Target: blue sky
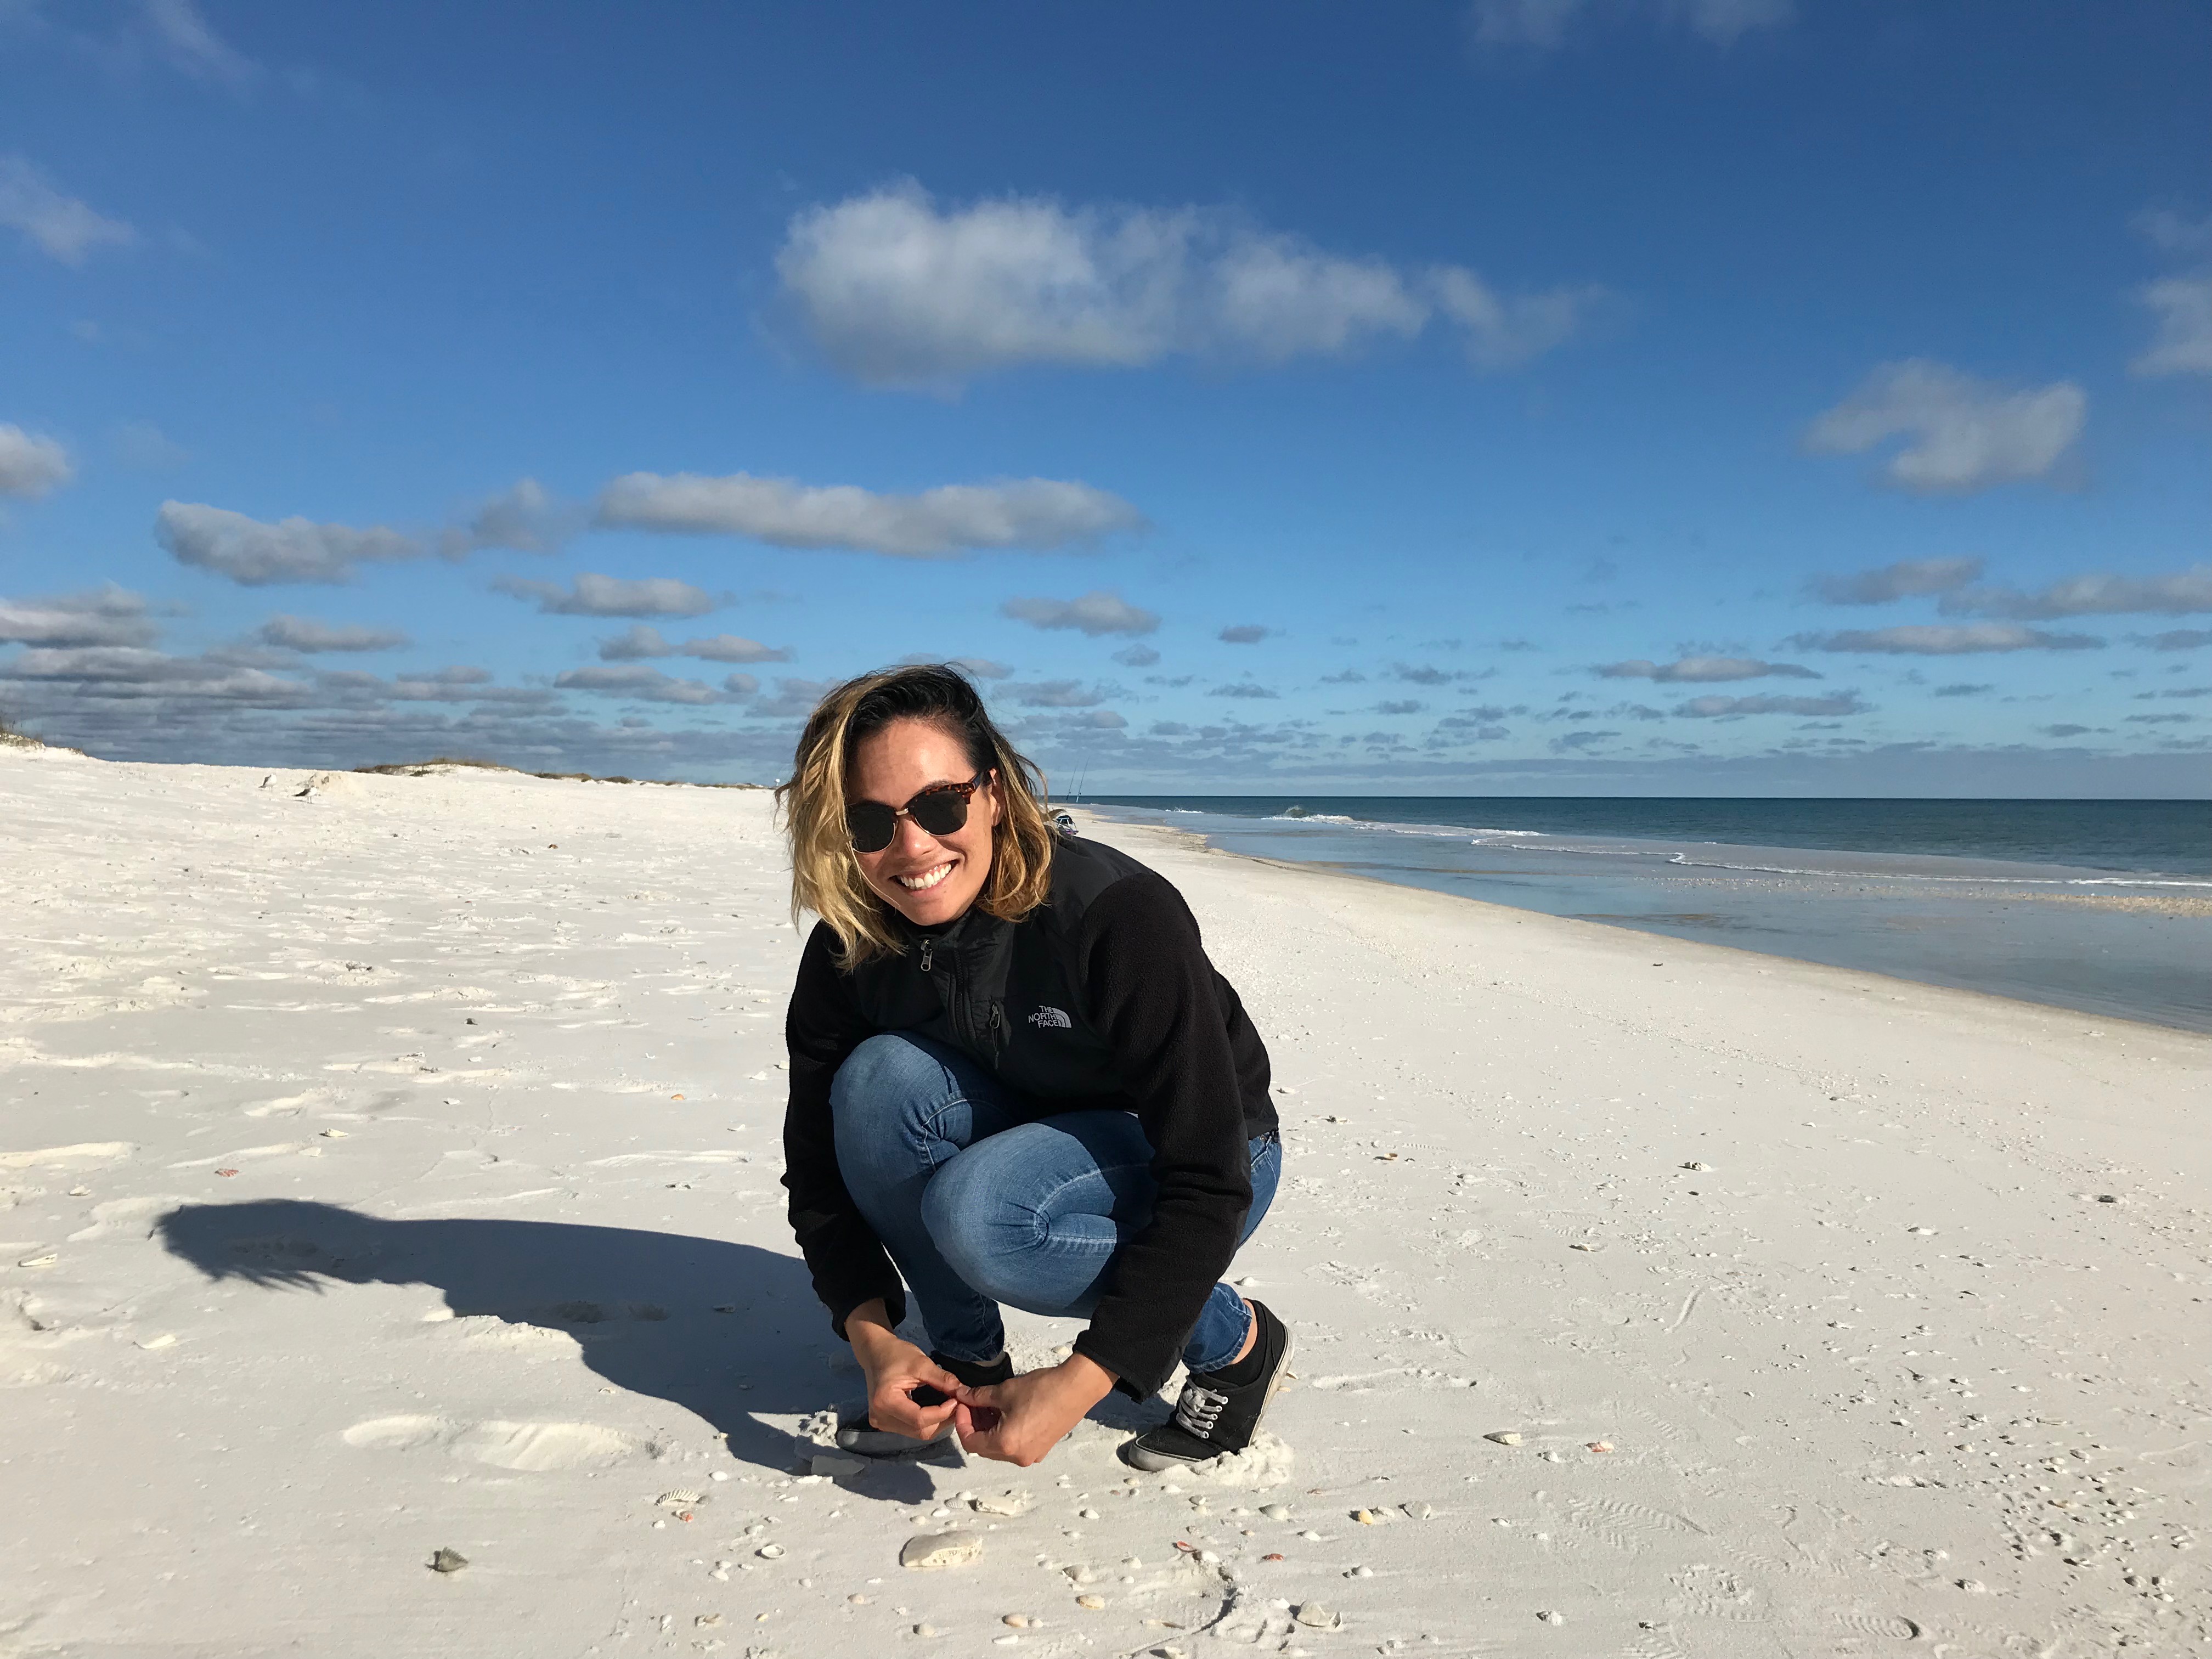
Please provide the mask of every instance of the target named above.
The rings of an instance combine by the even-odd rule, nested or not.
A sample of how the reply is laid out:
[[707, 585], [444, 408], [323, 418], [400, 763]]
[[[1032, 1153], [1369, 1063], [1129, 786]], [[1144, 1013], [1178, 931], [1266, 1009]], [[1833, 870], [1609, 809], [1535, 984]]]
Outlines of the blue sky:
[[2188, 794], [2212, 793], [2212, 580], [2205, 488], [2212, 428], [2212, 15], [2193, 4], [1852, 5], [1788, 0], [1477, 0], [1476, 4], [1159, 6], [287, 5], [188, 0], [0, 1], [0, 708], [33, 731], [118, 758], [339, 765], [460, 751], [539, 769], [771, 781], [823, 684], [912, 655], [962, 659], [1052, 776], [1103, 792]]

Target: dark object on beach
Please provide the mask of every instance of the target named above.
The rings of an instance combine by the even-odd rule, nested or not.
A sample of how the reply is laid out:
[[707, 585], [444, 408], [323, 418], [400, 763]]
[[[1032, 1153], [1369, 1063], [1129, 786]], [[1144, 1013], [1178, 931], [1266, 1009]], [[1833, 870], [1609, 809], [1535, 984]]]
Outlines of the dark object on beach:
[[459, 1571], [469, 1565], [466, 1559], [450, 1548], [441, 1547], [433, 1553], [427, 1565], [431, 1571], [445, 1576]]

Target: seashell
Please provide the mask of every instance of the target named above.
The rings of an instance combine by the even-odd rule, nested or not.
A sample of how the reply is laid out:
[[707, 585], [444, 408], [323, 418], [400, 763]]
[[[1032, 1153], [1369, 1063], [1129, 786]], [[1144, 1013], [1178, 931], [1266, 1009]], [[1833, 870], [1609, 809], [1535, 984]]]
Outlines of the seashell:
[[1516, 1446], [1523, 1443], [1524, 1436], [1517, 1431], [1506, 1431], [1489, 1433], [1483, 1436], [1486, 1439], [1504, 1446]]
[[1309, 1601], [1299, 1605], [1292, 1613], [1296, 1622], [1309, 1628], [1331, 1631], [1340, 1629], [1342, 1622], [1340, 1614], [1318, 1602]]
[[907, 1541], [900, 1552], [900, 1565], [912, 1570], [939, 1570], [966, 1565], [979, 1559], [983, 1552], [983, 1539], [977, 1534], [950, 1530], [944, 1533], [918, 1535]]
[[450, 1548], [441, 1547], [434, 1552], [427, 1564], [430, 1570], [442, 1575], [449, 1575], [461, 1571], [469, 1565], [467, 1559]]
[[1076, 1605], [1086, 1610], [1093, 1611], [1103, 1610], [1107, 1604], [1103, 1597], [1095, 1594], [1085, 1594], [1076, 1596]]

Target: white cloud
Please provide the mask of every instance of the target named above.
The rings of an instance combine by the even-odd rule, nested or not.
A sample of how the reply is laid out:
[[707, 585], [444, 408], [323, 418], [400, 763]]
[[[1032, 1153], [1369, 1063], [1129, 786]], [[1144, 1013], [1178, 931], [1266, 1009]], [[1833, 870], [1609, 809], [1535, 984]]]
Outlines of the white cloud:
[[2104, 641], [2081, 634], [2056, 634], [2008, 623], [1979, 623], [1954, 625], [1901, 625], [1877, 629], [1796, 635], [1790, 642], [1798, 648], [1847, 653], [1923, 655], [1954, 655], [2028, 650], [2069, 650], [2102, 647]]
[[258, 631], [258, 637], [269, 645], [301, 653], [367, 652], [397, 648], [411, 643], [408, 635], [399, 630], [356, 625], [336, 625], [306, 617], [281, 613], [271, 617]]
[[1683, 27], [1717, 46], [1727, 47], [1752, 30], [1784, 26], [1795, 17], [1794, 0], [1613, 0], [1613, 3], [1594, 3], [1594, 0], [1474, 0], [1468, 15], [1470, 36], [1479, 48], [1551, 52], [1571, 44], [1579, 21], [1589, 16], [1596, 23], [1642, 17], [1662, 27]]
[[1432, 289], [1439, 309], [1465, 331], [1465, 349], [1476, 368], [1493, 371], [1516, 368], [1565, 343], [1582, 330], [1593, 311], [1609, 296], [1597, 285], [1564, 287], [1521, 295], [1503, 295], [1469, 270], [1443, 266], [1431, 274]]
[[1269, 362], [1304, 355], [1341, 355], [1375, 336], [1413, 337], [1427, 324], [1431, 307], [1394, 268], [1376, 258], [1353, 259], [1328, 255], [1287, 235], [1248, 233], [1233, 235], [1200, 279], [1212, 292], [1200, 303], [1213, 313], [1210, 322], [1221, 337]]
[[789, 647], [773, 647], [731, 633], [688, 640], [680, 649], [683, 655], [710, 661], [745, 664], [789, 661], [794, 654]]
[[1223, 627], [1217, 636], [1221, 641], [1234, 644], [1255, 644], [1279, 631], [1258, 624], [1238, 624]]
[[2175, 629], [2148, 636], [2138, 641], [2157, 650], [2168, 651], [2192, 649], [2212, 644], [2212, 629]]
[[2133, 373], [2144, 376], [2212, 373], [2212, 274], [2164, 277], [2139, 289], [2136, 298], [2157, 318], [2157, 334], [2150, 347], [2130, 363]]
[[1059, 679], [1036, 683], [1009, 683], [999, 687], [995, 695], [1009, 697], [1025, 707], [1072, 708], [1093, 707], [1105, 701], [1109, 693], [1101, 688], [1087, 686], [1073, 679]]
[[219, 82], [234, 88], [245, 87], [258, 76], [260, 67], [219, 37], [191, 0], [138, 0], [143, 22], [160, 55], [174, 69], [191, 78]]
[[777, 696], [754, 703], [747, 712], [749, 719], [775, 719], [809, 716], [824, 693], [830, 690], [836, 682], [787, 678], [780, 678]]
[[1588, 7], [1589, 0], [1475, 0], [1469, 11], [1469, 28], [1476, 46], [1492, 48], [1526, 48], [1541, 52], [1557, 50], [1567, 44], [1570, 27]]
[[674, 647], [657, 629], [647, 624], [641, 623], [635, 624], [620, 635], [602, 640], [599, 644], [598, 654], [604, 661], [625, 661], [667, 657], [673, 654]]
[[65, 447], [55, 439], [10, 424], [0, 424], [0, 498], [39, 499], [72, 479], [74, 470]]
[[1984, 563], [1979, 557], [1948, 557], [1925, 560], [1898, 562], [1881, 568], [1839, 576], [1824, 575], [1813, 579], [1812, 589], [1821, 599], [1834, 605], [1878, 605], [1908, 597], [1920, 597], [1948, 592], [1980, 577]]
[[205, 658], [173, 657], [153, 649], [105, 646], [78, 648], [31, 648], [21, 653], [0, 671], [0, 678], [20, 682], [64, 682], [80, 696], [117, 701], [187, 695], [195, 699], [248, 703], [265, 707], [301, 707], [313, 699], [308, 688], [257, 669], [243, 668]]
[[2166, 210], [2153, 210], [2137, 215], [2133, 222], [2135, 228], [2154, 246], [2166, 252], [2186, 255], [2212, 253], [2212, 215], [2196, 219]]
[[179, 562], [214, 571], [245, 586], [299, 583], [343, 584], [352, 580], [355, 566], [360, 562], [405, 561], [422, 556], [426, 550], [419, 540], [383, 526], [361, 529], [340, 524], [320, 524], [296, 516], [270, 525], [225, 508], [170, 501], [161, 506], [156, 523], [156, 538]]
[[1111, 592], [1097, 589], [1069, 601], [1040, 597], [1017, 597], [1003, 603], [1000, 613], [1042, 629], [1076, 629], [1092, 638], [1110, 634], [1139, 635], [1155, 631], [1161, 620], [1156, 612], [1130, 605]]
[[1002, 680], [1010, 677], [1013, 672], [1012, 666], [992, 659], [975, 657], [961, 657], [946, 659], [947, 665], [959, 671], [972, 679]]
[[2184, 615], [2212, 611], [2212, 563], [2167, 574], [2138, 577], [2095, 572], [2063, 580], [2032, 593], [1994, 586], [1964, 589], [1947, 595], [1940, 607], [1946, 614], [1993, 617], [2017, 620], [2045, 620], [2089, 615], [2140, 614]]
[[1884, 464], [1881, 473], [1890, 483], [1916, 493], [1966, 493], [2049, 475], [2080, 435], [2086, 419], [2087, 395], [2078, 385], [2065, 380], [2039, 388], [2012, 391], [1930, 360], [1913, 359], [1879, 366], [1849, 398], [1817, 417], [1804, 436], [1807, 447], [1817, 453], [1862, 453], [1895, 437], [1908, 440]]
[[1279, 695], [1277, 691], [1248, 681], [1219, 684], [1212, 688], [1206, 695], [1229, 698], [1245, 699], [1277, 699]]
[[1002, 198], [944, 211], [910, 180], [798, 215], [776, 260], [784, 288], [821, 349], [837, 368], [872, 385], [942, 389], [982, 373], [1034, 363], [1130, 368], [1181, 355], [1277, 363], [1300, 356], [1340, 356], [1375, 340], [1418, 336], [1439, 310], [1465, 328], [1478, 365], [1504, 368], [1540, 354], [1573, 333], [1591, 290], [1501, 297], [1461, 266], [1403, 270], [1381, 258], [1338, 256], [1219, 209], [1072, 208], [1046, 198]]
[[642, 664], [626, 666], [589, 666], [562, 672], [554, 678], [555, 687], [647, 702], [698, 705], [731, 702], [736, 694], [715, 689], [698, 681], [677, 678]]
[[668, 641], [659, 630], [641, 622], [616, 636], [601, 641], [598, 652], [602, 661], [629, 661], [681, 655], [716, 662], [745, 664], [790, 660], [793, 653], [788, 647], [771, 647], [744, 637], [728, 634], [693, 638], [678, 646]]
[[1823, 696], [1753, 696], [1736, 697], [1713, 696], [1694, 698], [1675, 708], [1676, 715], [1694, 718], [1711, 718], [1771, 714], [1784, 714], [1807, 716], [1834, 716], [1867, 712], [1856, 691], [1847, 691]]
[[858, 550], [906, 557], [944, 557], [982, 549], [1053, 549], [1144, 525], [1143, 516], [1125, 500], [1079, 482], [1030, 478], [987, 484], [941, 486], [913, 495], [882, 495], [854, 486], [809, 487], [788, 479], [635, 472], [612, 481], [599, 497], [596, 517], [602, 526], [670, 532], [739, 535], [790, 548]]
[[592, 573], [580, 573], [569, 590], [555, 582], [500, 576], [490, 584], [494, 592], [537, 601], [540, 613], [614, 617], [690, 617], [716, 610], [724, 601], [690, 584], [672, 578], [619, 579]]
[[1748, 659], [1713, 656], [1692, 656], [1662, 665], [1646, 659], [1633, 659], [1600, 665], [1595, 671], [1601, 677], [1611, 678], [1641, 678], [1660, 683], [1723, 683], [1770, 677], [1816, 678], [1822, 676], [1801, 665]]
[[557, 501], [534, 479], [525, 477], [509, 489], [481, 501], [471, 512], [465, 522], [441, 532], [439, 550], [448, 558], [458, 558], [472, 550], [492, 549], [545, 553], [556, 551], [577, 529], [580, 514]]
[[149, 605], [143, 596], [111, 584], [98, 592], [54, 595], [13, 600], [0, 597], [0, 642], [55, 647], [136, 647], [150, 644], [158, 630], [148, 618]]
[[21, 155], [0, 155], [0, 227], [15, 229], [47, 254], [66, 264], [79, 265], [89, 252], [101, 246], [128, 246], [137, 235], [131, 225], [100, 214], [85, 203], [60, 192], [45, 173]]
[[1113, 653], [1113, 660], [1131, 667], [1146, 667], [1157, 665], [1161, 659], [1161, 654], [1156, 648], [1142, 644], [1132, 644]]

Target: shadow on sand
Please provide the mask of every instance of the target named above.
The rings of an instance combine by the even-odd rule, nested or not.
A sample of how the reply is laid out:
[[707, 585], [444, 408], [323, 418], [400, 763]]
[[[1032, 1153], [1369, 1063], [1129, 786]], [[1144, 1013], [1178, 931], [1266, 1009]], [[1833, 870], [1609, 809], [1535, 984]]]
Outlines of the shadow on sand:
[[[243, 1279], [264, 1287], [323, 1291], [331, 1284], [428, 1285], [441, 1291], [455, 1317], [485, 1316], [564, 1332], [577, 1340], [585, 1365], [617, 1388], [668, 1401], [710, 1424], [738, 1460], [786, 1474], [804, 1454], [793, 1435], [763, 1419], [804, 1414], [861, 1395], [858, 1375], [831, 1367], [847, 1352], [834, 1340], [801, 1261], [738, 1243], [644, 1231], [506, 1218], [385, 1219], [313, 1201], [266, 1200], [231, 1205], [185, 1205], [162, 1216], [155, 1225], [165, 1247], [215, 1279]], [[908, 1462], [877, 1466], [838, 1483], [867, 1498], [911, 1503], [929, 1494], [928, 1474]]]

